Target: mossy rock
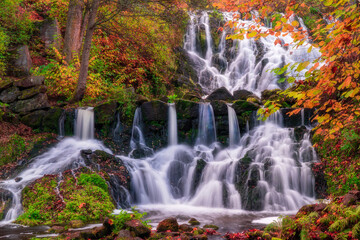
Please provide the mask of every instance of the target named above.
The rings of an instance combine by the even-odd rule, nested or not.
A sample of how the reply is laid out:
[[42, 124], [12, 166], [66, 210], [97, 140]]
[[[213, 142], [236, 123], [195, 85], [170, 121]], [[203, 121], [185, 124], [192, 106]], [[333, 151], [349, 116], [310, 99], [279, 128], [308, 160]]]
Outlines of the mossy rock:
[[213, 109], [214, 113], [214, 115], [218, 117], [219, 116], [228, 116], [228, 112], [227, 103], [224, 101], [218, 100], [214, 100], [216, 101], [211, 101], [211, 105]]
[[216, 230], [220, 229], [219, 228], [218, 226], [211, 224], [207, 224], [202, 227], [204, 228], [208, 228]]
[[177, 119], [181, 120], [182, 119], [194, 119], [198, 118], [199, 114], [199, 104], [196, 102], [188, 100], [180, 99], [179, 99], [175, 101], [176, 110], [177, 114]]
[[164, 102], [159, 100], [153, 100], [155, 101], [146, 102], [141, 105], [142, 114], [144, 121], [167, 121], [168, 117], [168, 107], [167, 103]]
[[240, 115], [246, 112], [248, 112], [257, 111], [260, 106], [251, 102], [246, 101], [242, 100], [237, 100], [239, 101], [235, 101], [232, 106], [234, 109], [237, 115]]
[[13, 80], [5, 78], [0, 78], [0, 91], [1, 91], [10, 87], [13, 85]]
[[203, 171], [208, 163], [205, 160], [201, 159], [197, 160], [197, 161], [196, 167], [194, 173], [193, 180], [191, 188], [191, 194], [195, 194], [197, 188], [200, 182]]
[[105, 125], [109, 124], [113, 122], [115, 118], [116, 108], [117, 110], [118, 105], [116, 101], [110, 101], [110, 102], [99, 105], [95, 107], [94, 108], [95, 120], [95, 124]]
[[22, 100], [30, 98], [40, 93], [46, 93], [47, 89], [48, 88], [44, 85], [39, 85], [41, 86], [37, 86], [27, 89], [23, 90], [18, 98], [20, 100]]
[[45, 114], [42, 123], [42, 127], [43, 131], [48, 132], [52, 132], [58, 134], [59, 132], [59, 120], [64, 110], [60, 108], [52, 108], [45, 112]]
[[195, 226], [200, 225], [200, 223], [197, 219], [193, 218], [191, 218], [188, 222], [191, 226]]

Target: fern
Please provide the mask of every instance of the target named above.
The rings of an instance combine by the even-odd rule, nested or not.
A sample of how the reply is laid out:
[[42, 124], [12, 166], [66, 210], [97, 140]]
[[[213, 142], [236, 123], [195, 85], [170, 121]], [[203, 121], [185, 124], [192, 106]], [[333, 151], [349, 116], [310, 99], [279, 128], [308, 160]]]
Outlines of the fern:
[[352, 236], [356, 239], [360, 239], [360, 222], [355, 225], [354, 226], [352, 229]]
[[347, 219], [342, 219], [335, 221], [331, 226], [330, 224], [329, 231], [332, 232], [340, 232], [342, 231], [347, 227], [348, 223]]
[[309, 234], [307, 230], [303, 228], [300, 233], [300, 239], [303, 240], [310, 240]]

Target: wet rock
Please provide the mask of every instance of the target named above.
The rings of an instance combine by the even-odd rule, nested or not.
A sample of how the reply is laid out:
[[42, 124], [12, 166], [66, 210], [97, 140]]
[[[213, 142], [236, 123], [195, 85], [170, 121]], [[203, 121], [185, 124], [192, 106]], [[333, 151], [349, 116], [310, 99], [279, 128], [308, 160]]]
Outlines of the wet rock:
[[168, 218], [163, 220], [158, 224], [157, 229], [158, 232], [165, 232], [169, 230], [172, 232], [177, 232], [179, 230], [179, 226], [177, 221], [176, 218]]
[[39, 86], [43, 84], [45, 79], [45, 77], [43, 76], [30, 76], [25, 78], [14, 82], [14, 86], [16, 86], [22, 88], [28, 88], [36, 86]]
[[211, 100], [209, 101], [216, 100], [220, 100], [229, 101], [233, 100], [233, 96], [231, 94], [225, 87], [221, 87], [212, 92], [207, 98], [207, 100]]
[[10, 105], [10, 109], [17, 113], [19, 113], [25, 115], [25, 114], [35, 110], [43, 109], [51, 107], [50, 106], [50, 104], [48, 102], [47, 95], [45, 94], [38, 94], [33, 98], [25, 100], [21, 100], [14, 103]]
[[226, 69], [227, 65], [226, 59], [221, 58], [219, 54], [215, 54], [214, 56], [213, 54], [212, 60], [212, 64], [217, 68], [219, 72], [223, 73]]
[[2, 76], [0, 79], [0, 91], [1, 91], [8, 88], [12, 86], [13, 82], [13, 80], [9, 79], [4, 79]]
[[72, 228], [80, 228], [85, 226], [84, 222], [80, 220], [72, 220], [69, 222], [69, 226]]
[[10, 209], [13, 198], [13, 196], [11, 192], [7, 190], [3, 189], [0, 188], [0, 220], [3, 220], [5, 217], [9, 209]]
[[250, 112], [255, 111], [259, 108], [259, 105], [249, 102], [241, 100], [237, 100], [239, 101], [235, 101], [232, 106], [234, 109], [237, 115], [240, 115], [246, 112]]
[[21, 93], [17, 87], [13, 86], [13, 87], [7, 89], [1, 92], [0, 97], [0, 101], [4, 103], [11, 103], [15, 101], [21, 94]]
[[46, 93], [47, 89], [45, 85], [40, 85], [21, 91], [20, 97], [19, 95], [18, 99], [21, 100], [22, 100], [30, 98], [40, 93]]
[[167, 104], [161, 101], [157, 100], [153, 101], [144, 103], [141, 105], [142, 115], [145, 121], [167, 121], [168, 113], [168, 108]]
[[17, 57], [14, 64], [15, 68], [13, 69], [13, 73], [15, 76], [19, 76], [26, 75], [30, 74], [30, 70], [32, 66], [32, 61], [30, 55], [29, 47], [25, 45], [23, 45], [16, 50], [17, 52]]
[[214, 113], [214, 115], [218, 117], [219, 116], [227, 116], [228, 114], [228, 110], [226, 102], [222, 101], [211, 101], [211, 105], [213, 109]]
[[194, 229], [188, 224], [182, 224], [180, 225], [179, 226], [179, 231], [186, 232], [190, 232]]
[[15, 180], [15, 182], [19, 182], [23, 179], [20, 177], [16, 177]]
[[130, 156], [136, 159], [143, 159], [147, 157], [150, 157], [153, 153], [150, 149], [142, 148], [139, 145], [139, 147], [133, 150], [130, 155], [132, 155]]
[[307, 128], [305, 126], [302, 126], [294, 128], [294, 136], [296, 141], [299, 142], [303, 139], [305, 133], [307, 132]]
[[46, 49], [50, 49], [53, 47], [60, 49], [62, 40], [59, 23], [58, 22], [56, 18], [54, 19], [47, 19], [42, 22], [42, 25], [40, 29], [41, 38], [45, 43], [45, 47]]
[[45, 112], [44, 117], [42, 123], [42, 130], [46, 132], [50, 132], [58, 134], [59, 132], [59, 120], [61, 116], [63, 113], [63, 109], [59, 108], [51, 108]]
[[201, 159], [200, 159], [198, 160], [197, 161], [196, 167], [195, 169], [193, 178], [192, 178], [193, 180], [191, 188], [191, 194], [194, 195], [199, 185], [203, 171], [207, 164], [205, 160]]
[[204, 228], [208, 228], [216, 230], [220, 229], [219, 228], [218, 226], [210, 224], [207, 224], [202, 227]]
[[183, 162], [177, 161], [172, 161], [168, 169], [167, 176], [169, 180], [170, 185], [172, 194], [175, 198], [179, 198], [183, 196], [183, 184], [184, 186], [182, 179], [185, 173], [185, 167]]
[[110, 101], [110, 102], [99, 105], [94, 108], [95, 122], [95, 127], [97, 134], [101, 137], [112, 137], [112, 132], [114, 124], [115, 126], [116, 116], [116, 112], [118, 107], [118, 103], [115, 101]]
[[328, 195], [327, 188], [328, 190], [327, 183], [327, 182], [325, 178], [325, 168], [324, 164], [320, 162], [321, 163], [316, 163], [312, 164], [312, 171], [314, 176], [315, 182], [315, 195], [317, 199], [325, 199]]
[[135, 102], [137, 106], [141, 106], [142, 104], [149, 101], [146, 97], [141, 95], [137, 95], [136, 98], [136, 102]]
[[255, 95], [251, 92], [247, 90], [243, 89], [240, 90], [238, 90], [234, 91], [233, 96], [234, 100], [242, 100], [246, 101], [248, 99], [246, 98], [257, 96]]
[[193, 218], [192, 218], [187, 222], [192, 226], [200, 225], [200, 223], [197, 219]]
[[52, 226], [48, 231], [51, 233], [61, 233], [65, 232], [65, 227], [61, 226]]
[[46, 111], [42, 110], [37, 110], [39, 111], [35, 111], [24, 116], [20, 119], [21, 122], [26, 125], [34, 129], [41, 129], [42, 126], [42, 122], [44, 117], [46, 113]]
[[345, 196], [344, 194], [344, 197], [342, 201], [342, 203], [346, 206], [356, 205], [360, 203], [360, 191], [354, 190], [353, 191], [349, 191]]
[[198, 78], [197, 73], [193, 66], [194, 66], [192, 59], [191, 59], [186, 51], [181, 47], [177, 47], [174, 51], [178, 60], [177, 61], [177, 68], [176, 72], [178, 76], [176, 81], [177, 85], [182, 86], [180, 85], [193, 86], [195, 85], [193, 84], [198, 82]]
[[125, 223], [125, 227], [135, 234], [136, 237], [144, 238], [148, 238], [150, 236], [151, 232], [151, 230], [145, 226], [143, 225], [141, 221], [136, 219], [137, 220], [132, 220], [128, 221]]
[[177, 118], [181, 120], [182, 119], [195, 119], [198, 117], [199, 113], [199, 104], [196, 102], [180, 99], [182, 100], [176, 100], [175, 103], [177, 115]]
[[[301, 112], [297, 113], [299, 114], [294, 114], [291, 116], [288, 115], [288, 113], [294, 110], [296, 110], [292, 108], [282, 108], [281, 111], [283, 118], [284, 127], [288, 127], [292, 128], [300, 126], [302, 126], [302, 119]], [[314, 111], [315, 110], [306, 108], [305, 110], [304, 108], [304, 125], [311, 125], [311, 121], [310, 121], [314, 113]]]

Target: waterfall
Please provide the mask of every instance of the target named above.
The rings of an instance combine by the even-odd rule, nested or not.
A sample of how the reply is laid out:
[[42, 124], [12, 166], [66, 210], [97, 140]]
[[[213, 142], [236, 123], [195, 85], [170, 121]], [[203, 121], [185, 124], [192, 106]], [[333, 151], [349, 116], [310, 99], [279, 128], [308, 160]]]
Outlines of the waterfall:
[[130, 144], [131, 149], [141, 148], [146, 147], [145, 139], [144, 138], [142, 128], [142, 117], [141, 108], [137, 108], [135, 112], [134, 117], [132, 129], [132, 133], [131, 137]]
[[176, 145], [178, 141], [177, 132], [178, 131], [177, 126], [177, 121], [176, 108], [174, 103], [169, 103], [168, 106], [168, 144], [171, 145]]
[[229, 129], [229, 145], [232, 146], [236, 146], [239, 144], [240, 140], [240, 132], [239, 125], [238, 121], [237, 116], [234, 109], [232, 108], [230, 104], [227, 105], [228, 111]]
[[11, 223], [13, 221], [22, 213], [21, 196], [21, 192], [25, 186], [47, 174], [57, 174], [69, 169], [77, 168], [85, 165], [81, 156], [81, 150], [85, 149], [96, 150], [102, 150], [111, 153], [111, 151], [105, 147], [102, 143], [96, 140], [92, 140], [80, 141], [75, 138], [65, 138], [48, 151], [34, 158], [25, 170], [24, 170], [14, 178], [0, 182], [0, 188], [7, 190], [12, 193], [13, 198], [11, 207], [8, 211], [3, 221], [0, 222], [0, 226]]
[[59, 134], [58, 138], [61, 139], [65, 137], [65, 131], [64, 124], [66, 117], [66, 111], [63, 111], [59, 119]]
[[[310, 60], [311, 61], [319, 57], [320, 53], [318, 49], [313, 48], [311, 52], [307, 53], [309, 46], [309, 41], [299, 47], [294, 44], [290, 34], [286, 36], [278, 36], [282, 43], [274, 46], [274, 42], [277, 38], [271, 35], [257, 40], [253, 39], [235, 40], [231, 41], [226, 39], [226, 35], [233, 33], [234, 30], [224, 26], [223, 33], [218, 33], [218, 28], [211, 28], [209, 13], [205, 11], [201, 13], [189, 13], [190, 20], [185, 37], [184, 48], [193, 62], [194, 69], [198, 72], [199, 83], [207, 95], [214, 90], [221, 87], [225, 87], [232, 93], [239, 89], [245, 89], [250, 91], [259, 96], [263, 90], [279, 88], [285, 88], [289, 85], [285, 82], [279, 82], [280, 77], [270, 71], [275, 68], [282, 67], [286, 64]], [[235, 20], [232, 13], [223, 13], [223, 19], [226, 21], [232, 20], [235, 26], [246, 29], [255, 23], [251, 20]], [[299, 74], [290, 69], [287, 73], [298, 78], [303, 78], [307, 69], [311, 68], [314, 64], [311, 64]], [[212, 36], [218, 34], [220, 40], [218, 46], [215, 46]], [[269, 29], [262, 26], [259, 30], [264, 32]], [[298, 18], [302, 27], [303, 25], [302, 18]]]
[[92, 107], [87, 107], [89, 108], [83, 108], [77, 109], [76, 113], [75, 132], [75, 136], [81, 140], [94, 139], [94, 112]]
[[216, 139], [216, 134], [215, 119], [213, 109], [210, 103], [200, 103], [199, 112], [199, 117], [198, 136], [196, 141], [196, 145], [202, 145], [209, 146], [214, 143], [216, 142], [217, 138]]

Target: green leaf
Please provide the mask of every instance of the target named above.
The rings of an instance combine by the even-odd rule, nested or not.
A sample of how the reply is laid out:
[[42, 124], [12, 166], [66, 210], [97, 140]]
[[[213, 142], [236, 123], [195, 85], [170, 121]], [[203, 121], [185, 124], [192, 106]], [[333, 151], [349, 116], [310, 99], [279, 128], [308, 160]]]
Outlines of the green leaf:
[[332, 5], [333, 1], [334, 0], [325, 0], [324, 3], [325, 6], [329, 6]]
[[296, 71], [300, 72], [307, 67], [310, 63], [309, 61], [305, 61], [305, 62], [300, 63], [297, 68]]

